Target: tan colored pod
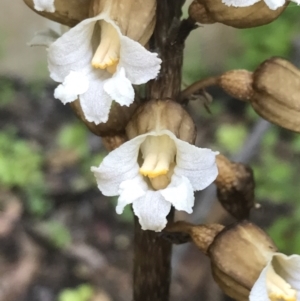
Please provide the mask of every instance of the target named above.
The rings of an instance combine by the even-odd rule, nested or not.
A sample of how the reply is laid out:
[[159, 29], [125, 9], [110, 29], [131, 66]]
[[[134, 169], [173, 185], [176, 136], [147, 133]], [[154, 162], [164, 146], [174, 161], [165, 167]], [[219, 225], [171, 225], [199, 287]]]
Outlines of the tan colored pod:
[[117, 103], [113, 102], [109, 115], [107, 123], [101, 123], [97, 125], [95, 123], [87, 121], [84, 116], [84, 115], [78, 99], [70, 103], [72, 109], [78, 118], [82, 120], [92, 133], [98, 136], [102, 137], [120, 135], [124, 135], [126, 126], [135, 111], [137, 106], [136, 101], [129, 107], [125, 106], [121, 106]]
[[293, 131], [300, 132], [300, 70], [298, 69], [292, 64], [284, 59], [275, 57], [264, 62], [257, 68], [253, 74], [253, 84], [254, 94], [251, 100], [251, 105], [258, 114], [267, 120], [280, 126]]
[[[228, 6], [223, 3], [222, 4], [222, 0], [196, 0], [205, 7], [208, 14], [211, 18], [217, 22], [234, 27], [239, 28], [249, 28], [264, 25], [269, 23], [273, 21], [284, 11], [288, 4], [287, 1], [286, 5], [281, 7], [276, 10], [272, 10], [266, 5], [264, 1], [260, 1], [250, 6], [246, 7], [238, 7]], [[197, 20], [197, 21], [201, 23], [201, 20]]]
[[228, 227], [227, 227], [217, 235], [208, 250], [208, 256], [210, 257], [214, 279], [225, 293], [236, 300], [247, 300], [251, 289], [258, 278], [261, 272], [276, 251], [277, 249], [273, 242], [265, 232], [255, 225], [249, 222], [245, 221]]
[[43, 11], [38, 11], [34, 9], [34, 4], [33, 0], [24, 0], [25, 4], [26, 4], [33, 10], [40, 15], [46, 18], [59, 23], [67, 26], [72, 27], [76, 25], [84, 19], [88, 18], [89, 14], [89, 9], [91, 0], [55, 0], [54, 4], [56, 9], [54, 13]]

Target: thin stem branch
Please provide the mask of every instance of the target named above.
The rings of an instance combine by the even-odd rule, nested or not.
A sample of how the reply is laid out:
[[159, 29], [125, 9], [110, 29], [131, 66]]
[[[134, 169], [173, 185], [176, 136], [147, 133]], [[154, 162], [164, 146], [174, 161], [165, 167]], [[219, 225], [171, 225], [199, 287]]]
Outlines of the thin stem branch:
[[216, 77], [211, 77], [200, 80], [196, 82], [189, 86], [181, 92], [181, 102], [184, 102], [190, 96], [198, 91], [205, 89], [209, 87], [218, 85], [219, 76]]

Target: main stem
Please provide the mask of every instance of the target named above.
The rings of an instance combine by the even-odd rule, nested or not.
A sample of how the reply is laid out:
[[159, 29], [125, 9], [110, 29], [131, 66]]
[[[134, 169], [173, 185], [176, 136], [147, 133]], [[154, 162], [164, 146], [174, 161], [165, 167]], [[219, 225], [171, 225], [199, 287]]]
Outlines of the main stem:
[[[147, 84], [146, 91], [147, 100], [156, 99], [164, 100], [167, 99], [172, 99], [176, 101], [180, 99], [181, 79], [184, 41], [179, 40], [181, 8], [185, 0], [157, 0], [157, 18], [156, 27], [150, 43], [151, 50], [157, 52], [162, 60], [161, 72], [157, 78]], [[171, 272], [171, 260], [172, 244], [160, 237], [159, 234], [152, 231], [142, 231], [137, 218], [135, 217], [134, 258], [134, 289], [133, 293], [134, 297], [134, 301], [169, 301], [169, 292]], [[172, 208], [168, 217], [168, 222], [173, 221], [174, 215], [174, 211]]]

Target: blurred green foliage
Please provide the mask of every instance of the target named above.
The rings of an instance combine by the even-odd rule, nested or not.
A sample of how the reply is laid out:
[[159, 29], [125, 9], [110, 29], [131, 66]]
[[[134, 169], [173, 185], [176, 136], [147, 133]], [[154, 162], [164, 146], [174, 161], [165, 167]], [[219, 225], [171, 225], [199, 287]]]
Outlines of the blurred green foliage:
[[41, 182], [42, 176], [41, 170], [42, 158], [41, 154], [38, 149], [37, 149], [27, 141], [19, 139], [11, 129], [10, 131], [0, 133], [0, 183], [3, 185], [9, 185], [18, 187], [25, 188], [30, 185], [35, 184]]
[[253, 70], [263, 61], [273, 56], [279, 56], [288, 58], [290, 54], [292, 45], [291, 43], [293, 38], [298, 31], [300, 23], [299, 15], [300, 13], [300, 8], [293, 3], [290, 3], [286, 10], [282, 13], [278, 19], [271, 23], [260, 27], [246, 29], [238, 31], [241, 46], [241, 50], [237, 55], [231, 56], [230, 55], [227, 63], [228, 69], [239, 69], [244, 68], [249, 70]]
[[1, 78], [0, 81], [0, 108], [3, 107], [4, 107], [10, 103], [14, 100], [15, 94], [14, 88], [12, 83], [9, 79]]
[[89, 301], [93, 295], [94, 292], [92, 286], [87, 284], [83, 284], [73, 289], [66, 289], [61, 292], [58, 297], [58, 301]]
[[7, 188], [16, 188], [20, 190], [25, 194], [27, 202], [27, 207], [28, 211], [35, 215], [42, 215], [48, 210], [50, 206], [45, 197], [45, 190], [43, 174], [42, 172], [43, 156], [40, 150], [33, 144], [18, 137], [13, 129], [0, 132], [0, 186]]
[[216, 138], [218, 142], [219, 148], [220, 146], [220, 151], [228, 153], [236, 153], [242, 146], [244, 144], [247, 133], [247, 129], [245, 125], [241, 124], [225, 124], [217, 128], [216, 133]]
[[67, 124], [63, 126], [57, 136], [56, 141], [58, 148], [66, 150], [75, 151], [78, 156], [80, 164], [80, 169], [81, 173], [79, 177], [75, 178], [73, 182], [75, 191], [81, 191], [95, 185], [95, 179], [91, 170], [91, 166], [98, 166], [102, 161], [105, 155], [104, 152], [93, 154], [90, 152], [88, 139], [89, 133], [88, 129], [79, 121], [75, 121]]
[[71, 235], [67, 227], [61, 223], [57, 221], [52, 221], [50, 220], [40, 225], [40, 231], [42, 231], [44, 236], [46, 236], [53, 245], [58, 248], [61, 249], [67, 246], [71, 243]]

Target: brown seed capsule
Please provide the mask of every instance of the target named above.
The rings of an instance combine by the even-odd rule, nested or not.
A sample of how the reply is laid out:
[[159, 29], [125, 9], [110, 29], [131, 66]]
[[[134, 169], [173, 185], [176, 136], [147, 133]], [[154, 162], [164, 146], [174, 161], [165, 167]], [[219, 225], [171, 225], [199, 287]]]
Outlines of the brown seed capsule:
[[275, 57], [265, 61], [257, 68], [253, 74], [253, 88], [255, 92], [251, 100], [252, 108], [261, 116], [267, 120], [280, 126], [293, 131], [300, 132], [300, 70], [284, 59]]
[[[259, 1], [251, 6], [245, 7], [238, 7], [228, 6], [221, 1], [223, 0], [196, 0], [205, 7], [208, 15], [214, 20], [223, 24], [238, 28], [249, 28], [264, 25], [269, 23], [275, 20], [285, 9], [288, 3], [287, 1], [286, 5], [281, 7], [276, 10], [272, 10], [266, 5], [264, 1]], [[196, 21], [201, 22], [201, 19]]]
[[254, 190], [255, 186], [253, 174], [252, 169], [244, 164], [232, 162], [222, 155], [218, 155], [216, 158], [216, 161], [218, 168], [219, 173], [215, 181], [217, 188], [217, 192], [218, 200], [227, 211], [233, 216], [239, 220], [249, 218], [250, 210], [254, 207], [255, 203], [254, 196]]
[[69, 103], [72, 109], [79, 119], [81, 119], [89, 129], [94, 134], [101, 137], [109, 137], [117, 135], [117, 136], [121, 135], [122, 137], [125, 133], [125, 128], [128, 122], [132, 116], [137, 107], [137, 103], [135, 102], [129, 107], [125, 106], [121, 106], [117, 103], [113, 103], [109, 115], [107, 123], [101, 123], [97, 125], [94, 123], [86, 120], [78, 99], [76, 101]]
[[258, 278], [261, 272], [276, 251], [278, 251], [272, 240], [268, 237], [266, 233], [252, 223], [246, 221], [226, 228], [217, 235], [208, 250], [208, 256], [210, 256], [213, 275], [215, 280], [224, 292], [229, 296], [237, 300], [248, 300], [250, 291]]

